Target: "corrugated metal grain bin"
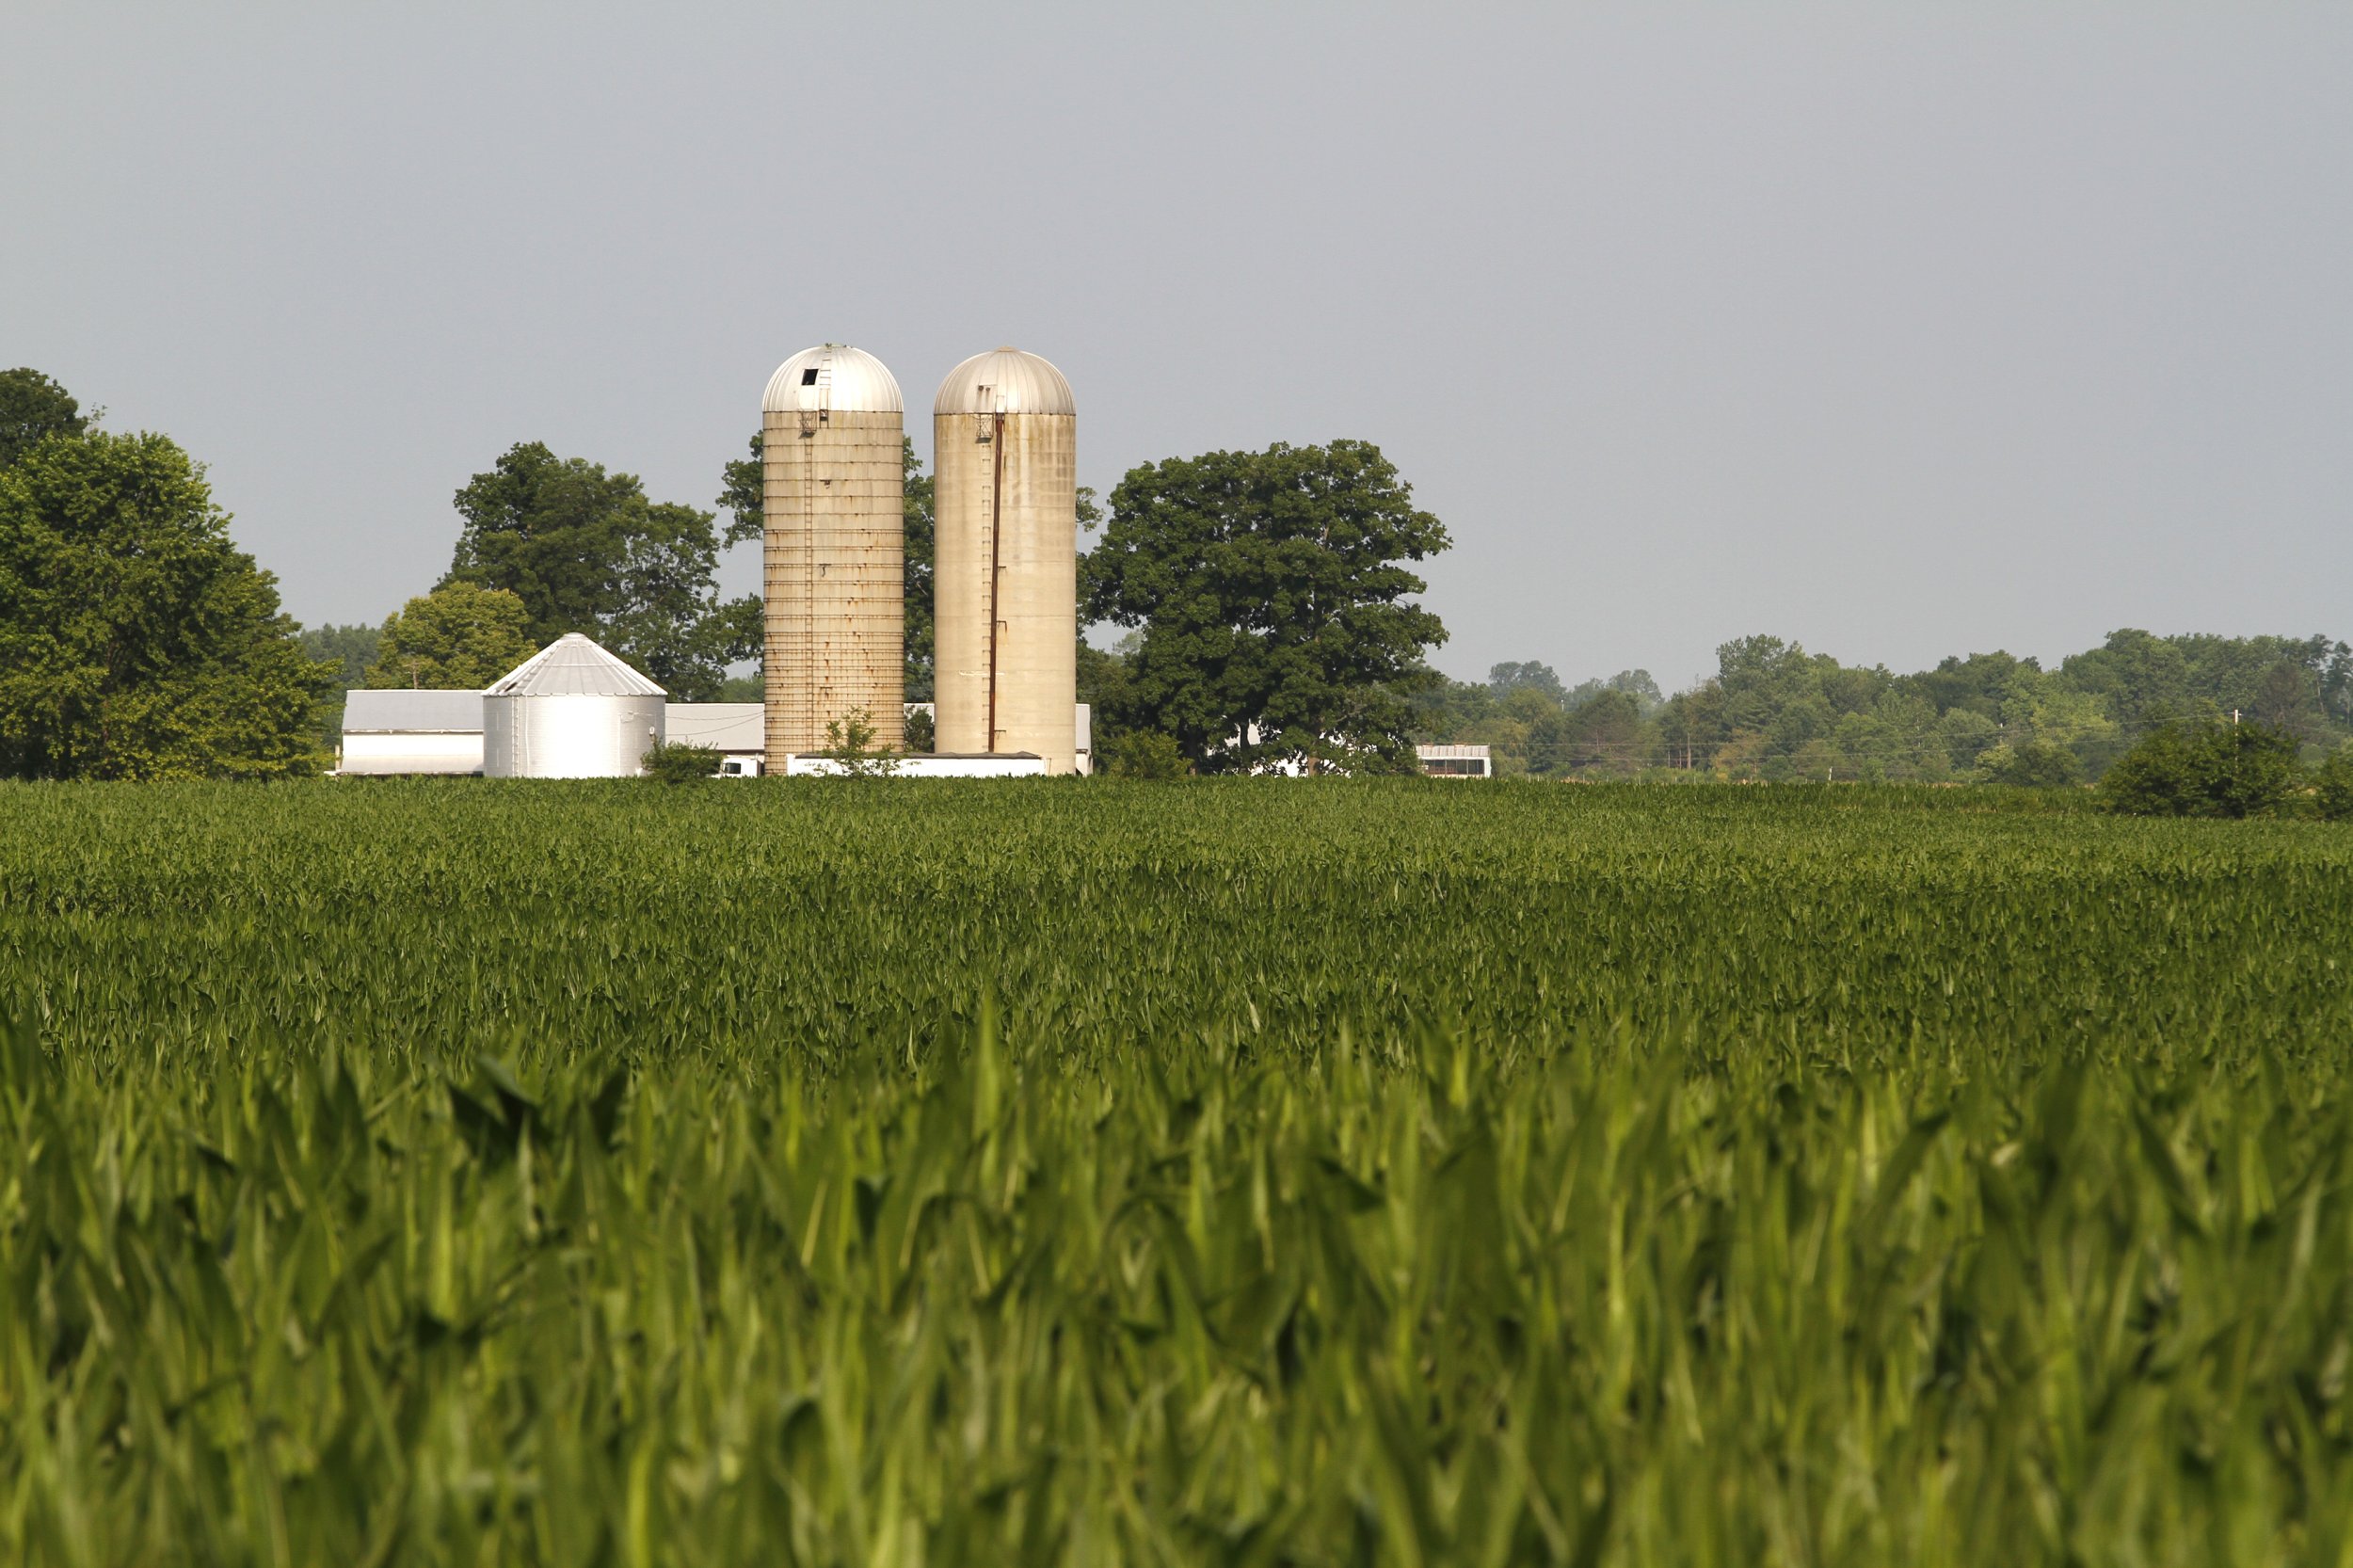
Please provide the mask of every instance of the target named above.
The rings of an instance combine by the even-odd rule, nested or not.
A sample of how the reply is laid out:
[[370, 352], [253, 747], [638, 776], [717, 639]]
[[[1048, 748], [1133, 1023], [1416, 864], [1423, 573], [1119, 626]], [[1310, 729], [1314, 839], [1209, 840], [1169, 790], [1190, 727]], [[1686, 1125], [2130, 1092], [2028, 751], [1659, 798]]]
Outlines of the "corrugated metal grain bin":
[[582, 634], [564, 635], [489, 687], [483, 694], [483, 769], [488, 776], [501, 777], [571, 778], [635, 776], [643, 773], [645, 754], [665, 737], [665, 709], [664, 689]]

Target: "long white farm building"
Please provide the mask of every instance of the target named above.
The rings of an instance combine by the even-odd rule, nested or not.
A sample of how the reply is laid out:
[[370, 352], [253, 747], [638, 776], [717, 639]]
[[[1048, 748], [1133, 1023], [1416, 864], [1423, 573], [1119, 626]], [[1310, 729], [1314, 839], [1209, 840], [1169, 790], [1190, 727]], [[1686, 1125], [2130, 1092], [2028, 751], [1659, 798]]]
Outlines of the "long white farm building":
[[[575, 634], [560, 639], [486, 690], [356, 690], [346, 693], [339, 773], [348, 776], [627, 776], [641, 772], [642, 755], [657, 742], [705, 746], [719, 753], [725, 775], [822, 774], [836, 770], [828, 760], [806, 753], [770, 760], [764, 703], [670, 703], [659, 687], [595, 643]], [[1050, 772], [1049, 764], [1032, 752], [982, 757], [925, 756], [902, 759], [896, 771], [904, 776], [1000, 776]], [[1091, 711], [1077, 704], [1073, 749], [1080, 773], [1091, 765]]]

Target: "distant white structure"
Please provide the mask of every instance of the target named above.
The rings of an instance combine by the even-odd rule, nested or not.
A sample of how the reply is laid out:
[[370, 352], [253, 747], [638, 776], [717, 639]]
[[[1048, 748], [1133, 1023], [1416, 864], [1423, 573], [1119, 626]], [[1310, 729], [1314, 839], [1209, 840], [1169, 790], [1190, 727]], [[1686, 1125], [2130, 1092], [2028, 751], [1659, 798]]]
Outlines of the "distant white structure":
[[485, 690], [483, 703], [483, 772], [492, 777], [577, 778], [634, 776], [643, 773], [645, 754], [665, 738], [664, 690], [583, 634], [570, 633], [559, 638]]
[[[1048, 771], [1048, 760], [1033, 754], [920, 754], [897, 757], [888, 776], [904, 778], [1044, 776]], [[833, 757], [796, 754], [787, 757], [782, 771], [788, 776], [840, 776], [848, 771], [844, 763]]]
[[1463, 778], [1488, 778], [1494, 776], [1490, 745], [1483, 744], [1423, 744], [1416, 747], [1422, 773], [1430, 776]]
[[[486, 693], [478, 690], [364, 690], [346, 693], [341, 774], [360, 776], [479, 775], [486, 772]], [[825, 776], [842, 771], [832, 759], [813, 754], [787, 756], [771, 767], [765, 749], [765, 711], [763, 703], [661, 703], [660, 740], [707, 747], [720, 753], [719, 776], [744, 777], [774, 772], [794, 776]], [[1031, 754], [902, 756], [895, 772], [899, 777], [1027, 776], [1050, 771], [1045, 760]], [[590, 747], [601, 764], [617, 766], [618, 753], [643, 734], [648, 714], [634, 708], [622, 729]], [[1091, 710], [1078, 704], [1073, 740], [1079, 772], [1091, 773]], [[607, 673], [592, 683], [643, 686], [642, 697], [660, 690], [624, 664], [627, 679]], [[500, 776], [616, 776], [611, 773], [517, 773]], [[511, 758], [515, 747], [511, 716], [502, 744]], [[528, 663], [499, 683], [503, 687], [532, 667]], [[582, 637], [600, 658], [620, 662]], [[928, 704], [906, 704], [905, 712], [928, 711]], [[556, 681], [551, 674], [534, 678], [534, 684]], [[532, 710], [545, 717], [554, 710], [542, 706]], [[564, 680], [581, 683], [577, 673]]]
[[668, 744], [707, 747], [723, 754], [719, 773], [731, 776], [755, 776], [763, 771], [765, 753], [764, 704], [754, 703], [669, 703], [665, 705], [665, 737]]
[[344, 712], [341, 774], [357, 776], [478, 775], [484, 768], [483, 694], [479, 691], [406, 690], [348, 690]]
[[[1075, 771], [1081, 776], [1092, 775], [1092, 728], [1090, 704], [1074, 704], [1074, 746]], [[917, 703], [904, 703], [904, 712], [910, 719], [919, 712], [936, 718], [936, 705], [928, 702]]]

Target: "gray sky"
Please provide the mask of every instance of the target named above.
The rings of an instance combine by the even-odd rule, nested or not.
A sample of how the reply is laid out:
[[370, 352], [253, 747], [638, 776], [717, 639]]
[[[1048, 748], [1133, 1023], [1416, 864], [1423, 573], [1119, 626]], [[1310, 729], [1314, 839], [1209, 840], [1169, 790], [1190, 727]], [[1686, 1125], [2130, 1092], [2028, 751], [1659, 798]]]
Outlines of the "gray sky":
[[1770, 631], [1845, 659], [1907, 668], [1995, 646], [2054, 659], [2115, 629], [2353, 634], [2353, 7], [1708, 8], [763, 7], [108, 6], [12, 2], [0, 41], [0, 363], [42, 367], [122, 427], [168, 430], [205, 462], [236, 530], [304, 621], [378, 619], [444, 569], [457, 527], [450, 493], [520, 439], [643, 474], [656, 498], [710, 504], [776, 361], [814, 341], [853, 341], [893, 367], [927, 453], [932, 390], [958, 359], [1009, 342], [1054, 359], [1079, 394], [1082, 480], [1107, 490], [1131, 464], [1206, 449], [1357, 436], [1381, 444], [1455, 536], [1427, 597], [1454, 632], [1436, 662], [1466, 677], [1501, 659], [1545, 659], [1570, 680], [1637, 664], [1686, 685], [1727, 637]]

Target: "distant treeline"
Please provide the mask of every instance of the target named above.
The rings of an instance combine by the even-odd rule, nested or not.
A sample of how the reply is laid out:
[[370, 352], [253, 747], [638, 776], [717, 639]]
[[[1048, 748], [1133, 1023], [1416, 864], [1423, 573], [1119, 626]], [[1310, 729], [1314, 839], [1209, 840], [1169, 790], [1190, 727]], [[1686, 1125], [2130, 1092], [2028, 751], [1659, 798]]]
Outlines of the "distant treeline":
[[1720, 647], [1717, 675], [1669, 698], [1644, 670], [1568, 687], [1542, 663], [1497, 664], [1485, 683], [1443, 680], [1421, 696], [1421, 740], [1491, 744], [1501, 775], [1627, 776], [1673, 771], [1740, 779], [1838, 778], [2065, 784], [2097, 777], [2141, 736], [2169, 720], [2237, 714], [2287, 730], [2311, 752], [2332, 750], [2353, 737], [2353, 646], [2326, 637], [2165, 635], [2121, 629], [2097, 648], [2065, 657], [2055, 669], [2001, 652], [1947, 657], [1932, 670], [1898, 675], [1882, 666], [1849, 666], [1774, 636], [1748, 636]]

